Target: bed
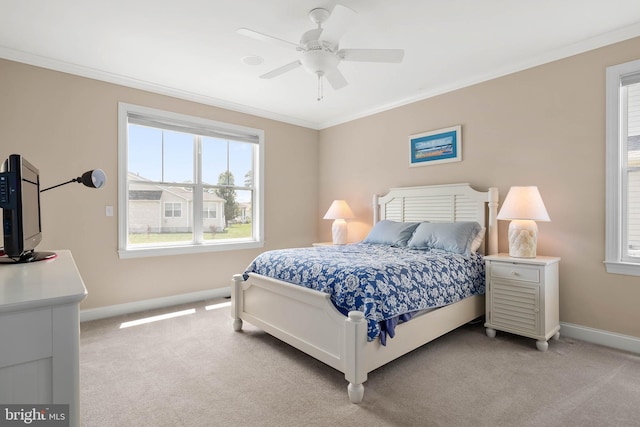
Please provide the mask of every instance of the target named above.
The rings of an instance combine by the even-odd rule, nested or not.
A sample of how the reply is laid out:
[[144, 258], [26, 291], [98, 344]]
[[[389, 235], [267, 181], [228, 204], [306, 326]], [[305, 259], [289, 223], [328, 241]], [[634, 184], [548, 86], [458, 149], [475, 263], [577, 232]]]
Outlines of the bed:
[[[233, 279], [231, 312], [234, 330], [240, 331], [246, 321], [345, 374], [349, 399], [354, 403], [362, 402], [364, 394], [364, 383], [369, 372], [484, 314], [484, 295], [470, 296], [448, 305], [431, 310], [396, 326], [394, 338], [386, 346], [369, 336], [370, 329], [364, 312], [354, 310], [345, 315], [332, 303], [330, 294], [256, 273], [236, 274]], [[482, 254], [497, 254], [497, 223], [498, 189], [492, 188], [485, 192], [475, 190], [467, 184], [395, 188], [383, 196], [374, 196], [374, 225], [386, 220], [400, 223], [409, 222], [453, 223], [476, 222], [485, 227], [484, 239], [479, 250]]]

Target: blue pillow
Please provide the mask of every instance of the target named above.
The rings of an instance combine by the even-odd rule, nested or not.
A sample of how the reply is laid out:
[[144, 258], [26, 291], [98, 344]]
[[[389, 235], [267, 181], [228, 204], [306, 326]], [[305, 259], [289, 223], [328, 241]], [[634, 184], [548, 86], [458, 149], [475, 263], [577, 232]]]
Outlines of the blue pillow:
[[363, 241], [365, 243], [383, 244], [402, 247], [407, 245], [408, 240], [409, 240], [417, 227], [418, 227], [419, 223], [406, 222], [397, 222], [389, 220], [382, 220], [375, 224], [375, 225]]
[[451, 223], [422, 223], [418, 226], [408, 244], [408, 248], [419, 249], [439, 249], [460, 254], [469, 254], [472, 243], [482, 228], [477, 222], [455, 222]]

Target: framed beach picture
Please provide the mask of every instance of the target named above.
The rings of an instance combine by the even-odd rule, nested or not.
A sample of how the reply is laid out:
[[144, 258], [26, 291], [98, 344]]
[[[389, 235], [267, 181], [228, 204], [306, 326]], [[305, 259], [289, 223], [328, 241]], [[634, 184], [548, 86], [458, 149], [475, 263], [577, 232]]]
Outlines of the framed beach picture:
[[410, 167], [462, 161], [462, 144], [461, 125], [451, 127], [433, 131], [412, 135], [409, 137], [410, 141]]

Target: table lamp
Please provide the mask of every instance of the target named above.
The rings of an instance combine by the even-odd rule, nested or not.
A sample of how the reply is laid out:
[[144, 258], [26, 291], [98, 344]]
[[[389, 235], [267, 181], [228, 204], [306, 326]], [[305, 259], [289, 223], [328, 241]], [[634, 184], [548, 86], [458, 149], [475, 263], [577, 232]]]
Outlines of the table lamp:
[[354, 215], [345, 200], [334, 200], [323, 218], [324, 219], [333, 219], [334, 221], [332, 225], [332, 239], [334, 245], [343, 245], [347, 243], [347, 222], [344, 220], [354, 218]]
[[538, 189], [536, 186], [513, 186], [509, 191], [497, 216], [498, 220], [511, 220], [509, 227], [508, 237], [509, 241], [509, 254], [512, 257], [525, 258], [532, 258], [536, 257], [537, 238], [538, 229], [535, 221], [550, 221], [549, 217]]

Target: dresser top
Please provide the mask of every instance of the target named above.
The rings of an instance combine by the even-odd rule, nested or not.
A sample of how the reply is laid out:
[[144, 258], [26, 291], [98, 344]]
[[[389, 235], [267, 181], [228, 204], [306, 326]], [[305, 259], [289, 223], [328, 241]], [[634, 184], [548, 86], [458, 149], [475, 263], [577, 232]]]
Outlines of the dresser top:
[[49, 260], [20, 264], [0, 264], [0, 313], [63, 305], [81, 302], [87, 296], [87, 291], [70, 251], [66, 250], [56, 250], [57, 257]]

